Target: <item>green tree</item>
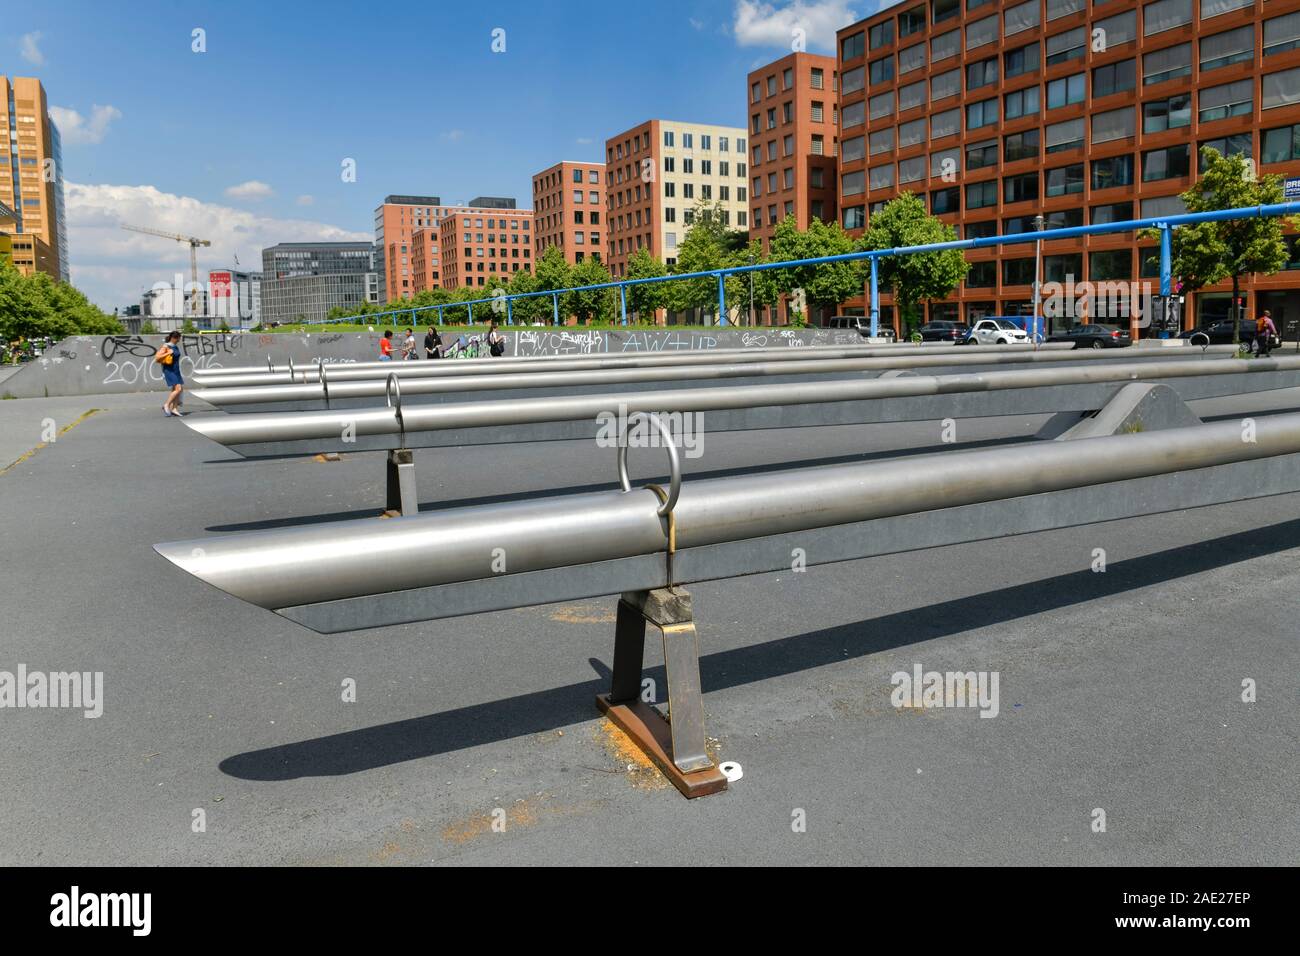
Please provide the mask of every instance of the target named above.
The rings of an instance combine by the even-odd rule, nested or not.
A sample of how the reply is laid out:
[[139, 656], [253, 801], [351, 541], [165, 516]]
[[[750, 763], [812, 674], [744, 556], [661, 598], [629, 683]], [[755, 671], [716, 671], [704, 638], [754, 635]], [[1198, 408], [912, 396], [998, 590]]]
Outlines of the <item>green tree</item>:
[[[902, 315], [915, 316], [920, 302], [948, 297], [966, 277], [970, 267], [960, 249], [952, 249], [932, 252], [881, 257], [878, 266], [878, 282], [893, 292], [895, 303]], [[954, 228], [929, 214], [920, 198], [910, 193], [904, 193], [886, 204], [884, 208], [870, 217], [867, 230], [860, 242], [861, 249], [874, 250], [941, 243], [955, 240], [957, 236]]]
[[[806, 302], [825, 308], [832, 308], [860, 293], [863, 281], [863, 264], [859, 261], [842, 262], [786, 268], [761, 272], [756, 289], [761, 286], [763, 301], [775, 301], [777, 294], [792, 295], [801, 288]], [[846, 254], [855, 251], [855, 242], [837, 222], [827, 223], [814, 218], [806, 230], [800, 231], [793, 217], [788, 216], [776, 225], [770, 244], [769, 261], [784, 262]]]
[[[1171, 231], [1171, 272], [1180, 279], [1186, 292], [1232, 278], [1233, 342], [1240, 343], [1240, 311], [1235, 307], [1240, 295], [1240, 278], [1246, 274], [1272, 275], [1286, 266], [1289, 257], [1283, 230], [1300, 228], [1300, 218], [1260, 217], [1181, 225]], [[1238, 154], [1224, 156], [1210, 146], [1201, 147], [1202, 172], [1199, 179], [1180, 196], [1190, 213], [1284, 203], [1282, 178], [1275, 175], [1256, 176], [1254, 163]], [[1142, 230], [1140, 238], [1159, 238], [1159, 230]]]
[[58, 282], [45, 273], [38, 272], [31, 276], [23, 276], [10, 261], [0, 261], [0, 333], [7, 342], [22, 337], [45, 337], [57, 338], [77, 334], [115, 334], [123, 331], [120, 323], [91, 304], [80, 291], [65, 283]]
[[[653, 322], [655, 311], [668, 306], [670, 283], [661, 283], [627, 286], [627, 302], [629, 311], [635, 314], [637, 322], [649, 320]], [[669, 274], [666, 266], [646, 249], [638, 249], [629, 257], [625, 275], [626, 279], [639, 279], [665, 276]]]
[[[617, 320], [620, 308], [614, 304], [618, 292], [612, 288], [589, 291], [568, 293], [562, 305], [567, 312], [576, 316], [581, 324], [587, 324], [593, 321], [604, 322]], [[612, 281], [609, 272], [599, 259], [585, 257], [582, 262], [574, 265], [570, 272], [570, 281], [574, 287], [597, 285]]]
[[[700, 200], [690, 213], [691, 224], [677, 250], [677, 262], [674, 272], [678, 274], [713, 271], [726, 267], [732, 263], [736, 253], [746, 248], [747, 236], [746, 232], [729, 229], [721, 204]], [[709, 277], [679, 281], [668, 284], [667, 302], [670, 309], [680, 312], [698, 308], [706, 310], [716, 309], [717, 295], [717, 280]]]

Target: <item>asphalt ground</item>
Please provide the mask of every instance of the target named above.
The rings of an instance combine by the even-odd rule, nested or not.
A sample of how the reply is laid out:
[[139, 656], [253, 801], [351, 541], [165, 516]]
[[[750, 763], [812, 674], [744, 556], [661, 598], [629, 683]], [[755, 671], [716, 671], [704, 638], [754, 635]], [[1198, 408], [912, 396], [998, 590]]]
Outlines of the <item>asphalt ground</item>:
[[[0, 864], [749, 864], [1294, 864], [1300, 857], [1300, 819], [1296, 814], [1300, 496], [1289, 496], [692, 586], [701, 642], [707, 728], [715, 755], [744, 769], [727, 792], [687, 803], [595, 711], [612, 663], [614, 597], [331, 636], [318, 635], [188, 577], [152, 552], [155, 542], [379, 513], [383, 498], [383, 454], [244, 462], [160, 414], [161, 394], [0, 402], [3, 604], [0, 670], [104, 672], [103, 716], [66, 709], [0, 709]], [[423, 508], [615, 486], [614, 454], [587, 441], [417, 451]], [[707, 435], [703, 458], [685, 461], [688, 477], [939, 448], [938, 422]], [[976, 709], [893, 707], [891, 674], [922, 669], [998, 672], [999, 716], [984, 720]], [[1042, 420], [959, 422], [961, 445], [1029, 437]], [[632, 470], [648, 481], [661, 463], [636, 451]], [[649, 676], [663, 683], [656, 642], [647, 641]], [[812, 493], [774, 479], [773, 495]], [[1106, 573], [1092, 571], [1096, 548], [1106, 551]], [[1245, 680], [1256, 682], [1257, 701], [1242, 701]], [[355, 681], [356, 702], [343, 701], [344, 681]]]

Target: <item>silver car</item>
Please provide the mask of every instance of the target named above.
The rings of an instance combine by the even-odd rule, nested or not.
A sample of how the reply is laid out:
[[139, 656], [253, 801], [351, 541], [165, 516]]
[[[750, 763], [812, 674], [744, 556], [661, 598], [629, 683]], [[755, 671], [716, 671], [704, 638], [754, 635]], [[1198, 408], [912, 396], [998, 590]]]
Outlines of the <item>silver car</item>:
[[965, 343], [969, 345], [984, 344], [1028, 344], [1028, 336], [1024, 329], [1005, 319], [981, 319], [971, 329]]

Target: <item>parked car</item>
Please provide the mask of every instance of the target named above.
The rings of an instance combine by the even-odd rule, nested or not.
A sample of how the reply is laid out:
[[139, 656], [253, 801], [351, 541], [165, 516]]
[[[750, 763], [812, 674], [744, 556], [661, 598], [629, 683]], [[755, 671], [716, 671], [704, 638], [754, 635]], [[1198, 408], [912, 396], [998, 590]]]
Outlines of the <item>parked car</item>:
[[1132, 340], [1128, 331], [1116, 326], [1094, 323], [1073, 326], [1061, 332], [1054, 333], [1047, 338], [1047, 342], [1072, 343], [1074, 349], [1090, 348], [1094, 349], [1124, 347], [1131, 346]]
[[[1222, 320], [1208, 325], [1181, 333], [1178, 338], [1189, 339], [1196, 335], [1203, 335], [1209, 338], [1209, 344], [1219, 345], [1224, 344], [1231, 344], [1233, 340], [1233, 322], [1229, 320]], [[1256, 322], [1252, 319], [1243, 319], [1240, 324], [1240, 342], [1249, 343], [1253, 341], [1256, 333]], [[1195, 344], [1206, 344], [1203, 338], [1196, 338]]]
[[970, 331], [970, 327], [966, 323], [947, 320], [935, 320], [920, 327], [919, 332], [923, 341], [950, 342], [955, 343], [960, 342], [966, 338]]
[[[850, 315], [846, 316], [835, 316], [827, 320], [825, 324], [826, 328], [837, 329], [856, 330], [863, 338], [871, 336], [871, 325], [869, 316], [861, 316]], [[879, 321], [877, 336], [892, 340], [896, 338], [894, 330], [891, 326]]]
[[970, 345], [985, 344], [1028, 344], [1028, 335], [1025, 330], [1007, 319], [993, 318], [986, 318], [980, 320], [972, 327], [964, 340], [964, 344]]

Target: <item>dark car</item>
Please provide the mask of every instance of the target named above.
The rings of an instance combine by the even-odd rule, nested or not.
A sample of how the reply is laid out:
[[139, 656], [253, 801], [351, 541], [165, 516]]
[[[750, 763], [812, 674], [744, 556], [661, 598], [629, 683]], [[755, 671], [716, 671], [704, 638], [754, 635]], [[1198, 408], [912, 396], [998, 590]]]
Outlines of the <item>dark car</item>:
[[1115, 326], [1093, 323], [1094, 324], [1076, 325], [1064, 331], [1049, 335], [1046, 341], [1060, 343], [1067, 342], [1073, 344], [1074, 349], [1090, 348], [1095, 349], [1131, 346], [1132, 340], [1127, 331]]
[[946, 320], [936, 320], [919, 327], [919, 332], [923, 341], [948, 342], [956, 343], [965, 339], [971, 329], [966, 323]]
[[[1192, 344], [1202, 345], [1207, 344], [1202, 336], [1208, 337], [1209, 343], [1214, 345], [1231, 344], [1233, 340], [1233, 322], [1229, 320], [1222, 320], [1212, 324], [1180, 333], [1179, 338], [1188, 339], [1197, 336]], [[1256, 333], [1256, 322], [1252, 319], [1243, 319], [1240, 324], [1240, 342], [1247, 343], [1253, 341]]]

